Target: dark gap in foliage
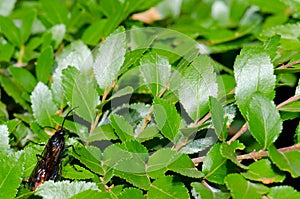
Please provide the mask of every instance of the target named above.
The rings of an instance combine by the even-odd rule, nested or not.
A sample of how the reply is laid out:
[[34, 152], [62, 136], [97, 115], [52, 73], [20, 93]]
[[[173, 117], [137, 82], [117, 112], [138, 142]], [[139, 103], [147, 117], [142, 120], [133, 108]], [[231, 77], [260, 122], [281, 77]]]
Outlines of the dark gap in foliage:
[[213, 54], [209, 55], [216, 61], [229, 68], [233, 69], [234, 62], [236, 57], [239, 53], [240, 50], [232, 50], [222, 53]]

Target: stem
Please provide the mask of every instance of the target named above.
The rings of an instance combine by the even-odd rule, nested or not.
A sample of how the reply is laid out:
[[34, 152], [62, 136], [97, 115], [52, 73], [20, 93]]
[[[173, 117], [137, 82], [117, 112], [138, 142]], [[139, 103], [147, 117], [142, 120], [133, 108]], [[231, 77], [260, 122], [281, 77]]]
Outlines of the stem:
[[211, 117], [211, 113], [210, 112], [206, 114], [202, 119], [198, 121], [195, 125], [197, 127], [201, 125], [207, 120]]
[[300, 99], [300, 95], [296, 95], [291, 97], [290, 98], [283, 102], [277, 105], [276, 108], [278, 109], [285, 105], [289, 103], [297, 100]]
[[241, 129], [226, 143], [231, 144], [231, 142], [232, 142], [238, 138], [244, 133], [248, 130], [248, 125], [246, 122]]
[[168, 82], [159, 94], [158, 97], [161, 98], [162, 96], [169, 87], [169, 83]]
[[188, 138], [184, 138], [180, 141], [182, 142], [179, 142], [175, 147], [174, 145], [173, 150], [177, 151], [178, 150], [186, 144], [188, 140]]
[[[259, 151], [257, 152], [255, 151], [251, 152], [252, 153], [237, 156], [237, 160], [239, 161], [247, 159], [259, 159], [263, 157], [267, 157], [269, 156], [269, 152], [267, 151]], [[280, 152], [296, 151], [300, 151], [300, 145], [293, 145], [291, 146], [278, 149], [276, 149]], [[201, 156], [203, 157], [193, 158], [192, 160], [195, 165], [199, 165], [198, 164], [204, 161], [205, 157], [206, 156]]]
[[[227, 142], [229, 144], [238, 138], [245, 132], [248, 130], [248, 125], [246, 122], [241, 129]], [[294, 96], [293, 96], [281, 103], [276, 106], [277, 110], [278, 109], [287, 104], [300, 99], [300, 95], [296, 95]]]
[[153, 112], [154, 111], [152, 107], [151, 107], [147, 116], [147, 117], [144, 118], [144, 122], [141, 128], [138, 132], [138, 133], [133, 136], [136, 138], [142, 133], [145, 128], [146, 128], [148, 124], [151, 120], [151, 116]]
[[25, 65], [26, 64], [22, 63], [22, 62], [25, 51], [25, 45], [21, 45], [20, 49], [20, 53], [18, 57], [17, 64], [14, 66], [21, 67]]
[[300, 63], [300, 60], [296, 60], [296, 61], [283, 65], [277, 68], [278, 69], [284, 69], [292, 66]]
[[[90, 131], [89, 135], [90, 137], [93, 133], [99, 121], [102, 114], [102, 110], [99, 110], [96, 117], [94, 121], [92, 122]], [[101, 103], [105, 102], [106, 99], [108, 95], [112, 89], [113, 88], [115, 87], [115, 81], [113, 81], [111, 85], [108, 89], [104, 91], [102, 98]]]

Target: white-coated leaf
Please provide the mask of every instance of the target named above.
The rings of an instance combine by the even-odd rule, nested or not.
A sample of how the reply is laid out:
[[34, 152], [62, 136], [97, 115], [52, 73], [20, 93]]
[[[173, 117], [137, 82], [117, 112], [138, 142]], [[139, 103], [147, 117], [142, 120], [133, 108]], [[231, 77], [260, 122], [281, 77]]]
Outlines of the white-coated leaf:
[[120, 69], [125, 59], [126, 47], [126, 36], [123, 28], [120, 28], [108, 37], [106, 39], [100, 46], [97, 50], [95, 59], [94, 66], [93, 66], [96, 79], [98, 84], [101, 89], [106, 89], [110, 87], [113, 81], [118, 75]]
[[89, 182], [82, 182], [84, 181], [77, 182], [63, 181], [59, 182], [47, 181], [46, 182], [38, 187], [35, 193], [35, 195], [41, 196], [41, 197], [50, 199], [54, 199], [69, 198], [76, 194], [77, 194], [86, 190], [98, 190], [97, 184]]
[[0, 0], [0, 15], [4, 16], [8, 16], [13, 9], [15, 4], [16, 0]]
[[52, 120], [52, 116], [55, 115], [56, 112], [58, 108], [57, 107], [53, 101], [52, 94], [48, 87], [40, 81], [36, 86], [30, 97], [32, 105], [33, 114], [36, 120], [40, 125], [45, 126], [54, 126], [54, 124]]
[[263, 95], [267, 97], [271, 100], [274, 98], [275, 76], [273, 74], [273, 66], [270, 59], [269, 55], [260, 48], [251, 48], [249, 47], [242, 49], [240, 55], [238, 55], [234, 64], [234, 74], [236, 81], [237, 85], [236, 90], [236, 101], [240, 110], [244, 117], [246, 117], [246, 112], [249, 107], [249, 103], [254, 92], [259, 92], [263, 94]]
[[216, 78], [216, 75], [214, 71], [213, 62], [209, 57], [205, 55], [201, 55], [194, 60], [190, 66], [186, 68], [182, 71], [182, 75], [178, 74], [176, 77], [172, 78], [170, 85], [170, 89], [175, 92], [179, 99], [181, 103], [190, 117], [195, 121], [199, 120], [203, 116], [208, 112], [208, 106], [209, 96], [213, 96], [216, 97], [218, 93], [218, 86]]
[[191, 154], [200, 152], [205, 150], [209, 147], [213, 145], [216, 141], [216, 140], [211, 137], [205, 137], [207, 138], [198, 139], [191, 142], [186, 145], [178, 151], [186, 154]]
[[62, 53], [58, 55], [56, 59], [57, 63], [57, 67], [54, 72], [53, 77], [52, 91], [54, 95], [54, 99], [56, 103], [61, 104], [63, 104], [63, 98], [62, 77], [61, 79], [62, 74], [61, 74], [63, 69], [67, 68], [69, 66], [73, 66], [79, 70], [83, 73], [88, 74], [93, 71], [92, 70], [92, 66], [93, 62], [92, 58], [91, 53], [87, 46], [80, 41], [76, 41], [72, 43], [62, 51]]
[[296, 88], [295, 95], [300, 95], [300, 80], [299, 78], [298, 85]]
[[66, 68], [62, 71], [63, 77], [63, 84], [64, 94], [69, 104], [73, 107], [79, 107], [74, 110], [79, 116], [90, 122], [92, 122], [96, 116], [96, 112], [95, 107], [100, 103], [99, 98], [97, 94], [96, 87], [95, 83], [90, 79], [73, 67]]
[[58, 55], [56, 61], [57, 59], [58, 68], [63, 69], [69, 66], [73, 66], [77, 68], [80, 72], [84, 73], [88, 73], [92, 72], [93, 62], [93, 60], [90, 49], [81, 41], [79, 39], [78, 41], [72, 42], [68, 47], [64, 48], [62, 52]]
[[163, 88], [167, 85], [169, 79], [171, 74], [171, 66], [166, 58], [160, 56], [156, 54], [151, 54], [142, 58], [140, 65], [140, 70], [145, 82], [148, 86], [152, 92], [153, 96], [158, 96]]
[[254, 94], [251, 99], [249, 109], [247, 112], [247, 118], [249, 126], [249, 129], [251, 133], [262, 147], [265, 149], [276, 140], [281, 132], [282, 126], [282, 121], [273, 101], [272, 101], [260, 94]]
[[0, 153], [6, 154], [8, 153], [10, 149], [9, 140], [9, 134], [7, 125], [0, 125]]
[[57, 48], [58, 46], [62, 41], [64, 37], [66, 32], [66, 28], [65, 24], [57, 24], [57, 25], [50, 27], [52, 28], [48, 31], [50, 31], [52, 35], [52, 39], [55, 41], [55, 45], [54, 48]]

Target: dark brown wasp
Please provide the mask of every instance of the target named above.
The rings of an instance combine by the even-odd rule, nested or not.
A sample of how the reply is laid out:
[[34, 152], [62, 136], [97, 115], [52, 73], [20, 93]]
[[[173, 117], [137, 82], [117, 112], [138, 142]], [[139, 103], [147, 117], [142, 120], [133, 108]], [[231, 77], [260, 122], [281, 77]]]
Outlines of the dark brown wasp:
[[65, 117], [59, 130], [57, 130], [53, 136], [49, 139], [41, 155], [37, 155], [38, 159], [39, 159], [35, 167], [30, 176], [29, 181], [29, 188], [32, 190], [36, 190], [37, 187], [42, 184], [46, 181], [51, 180], [57, 180], [58, 176], [61, 171], [61, 162], [63, 158], [65, 149], [66, 149], [65, 142], [65, 137], [64, 137], [66, 133], [63, 127], [66, 118], [75, 108], [69, 111]]

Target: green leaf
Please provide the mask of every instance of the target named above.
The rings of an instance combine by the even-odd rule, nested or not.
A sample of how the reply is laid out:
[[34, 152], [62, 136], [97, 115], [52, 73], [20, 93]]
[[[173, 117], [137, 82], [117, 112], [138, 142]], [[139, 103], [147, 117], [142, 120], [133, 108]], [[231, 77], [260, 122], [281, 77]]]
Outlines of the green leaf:
[[51, 33], [52, 37], [51, 36], [52, 41], [54, 41], [53, 47], [55, 48], [53, 49], [57, 49], [59, 45], [60, 45], [64, 38], [66, 32], [66, 28], [65, 24], [59, 24], [52, 26], [49, 30], [48, 29], [49, 33]]
[[16, 46], [21, 47], [22, 43], [22, 41], [20, 29], [18, 29], [11, 19], [8, 18], [3, 16], [0, 16], [0, 27], [1, 31], [8, 40]]
[[99, 102], [99, 98], [96, 90], [96, 86], [92, 80], [87, 76], [79, 72], [76, 68], [72, 67], [68, 67], [62, 71], [63, 76], [62, 79], [63, 84], [64, 94], [66, 98], [71, 105], [71, 107], [79, 107], [74, 110], [79, 116], [90, 122], [94, 120], [96, 113], [95, 109]]
[[111, 116], [110, 114], [110, 119], [112, 127], [115, 129], [116, 133], [120, 139], [120, 140], [124, 142], [125, 141], [134, 140], [134, 135], [133, 128], [128, 121], [126, 121], [124, 117], [118, 115], [112, 114]]
[[53, 76], [52, 92], [54, 93], [54, 97], [55, 101], [59, 104], [63, 104], [60, 106], [63, 107], [64, 105], [63, 92], [64, 94], [62, 83], [62, 70], [68, 67], [69, 66], [73, 66], [77, 68], [81, 73], [88, 74], [92, 71], [92, 61], [91, 52], [86, 45], [85, 45], [80, 41], [75, 41], [65, 48], [63, 50], [56, 58], [57, 63], [58, 67], [57, 67]]
[[247, 199], [256, 198], [262, 198], [262, 196], [268, 192], [268, 188], [263, 185], [250, 182], [244, 179], [241, 175], [237, 174], [230, 174], [225, 178], [224, 182], [225, 180], [226, 185], [231, 192], [232, 196], [233, 199], [238, 199], [243, 198]]
[[160, 129], [162, 134], [171, 141], [175, 141], [176, 136], [180, 133], [179, 128], [179, 124], [180, 126], [181, 119], [177, 111], [175, 106], [169, 102], [165, 100], [157, 98], [155, 98], [154, 101], [153, 105], [155, 120], [159, 129]]
[[210, 96], [209, 99], [209, 103], [211, 115], [213, 125], [214, 125], [215, 132], [219, 140], [223, 141], [227, 139], [228, 134], [226, 130], [226, 123], [225, 116], [225, 112], [223, 108], [221, 103], [215, 98]]
[[237, 85], [235, 95], [236, 93], [236, 101], [241, 112], [245, 118], [252, 96], [255, 92], [259, 92], [271, 100], [274, 98], [275, 77], [273, 74], [273, 66], [270, 60], [269, 55], [259, 48], [254, 48], [248, 47], [242, 49], [241, 53], [237, 57], [234, 64], [234, 74], [236, 81]]
[[191, 191], [194, 198], [201, 199], [203, 198], [208, 199], [218, 199], [222, 198], [226, 199], [229, 198], [229, 194], [221, 191], [213, 187], [208, 186], [210, 185], [205, 185], [205, 187], [202, 183], [196, 182], [194, 182], [190, 184], [193, 188], [192, 191]]
[[16, 0], [0, 0], [0, 15], [4, 16], [8, 16], [11, 12], [13, 9], [16, 2]]
[[269, 197], [267, 198], [278, 199], [286, 198], [289, 199], [298, 199], [300, 196], [300, 192], [297, 192], [293, 187], [287, 186], [277, 186], [275, 187], [271, 187], [269, 192], [267, 196]]
[[275, 182], [283, 182], [284, 178], [285, 180], [285, 176], [283, 173], [276, 171], [276, 169], [268, 159], [263, 159], [255, 162], [250, 165], [249, 166], [247, 171], [242, 173], [241, 174], [246, 178], [250, 180], [259, 181], [265, 184], [271, 184]]
[[96, 184], [91, 182], [86, 182], [80, 181], [80, 182], [60, 181], [61, 182], [46, 181], [46, 182], [39, 186], [36, 191], [34, 195], [40, 196], [44, 198], [53, 198], [53, 196], [60, 198], [69, 198], [81, 192], [88, 190], [98, 190], [98, 188]]
[[1, 43], [0, 41], [0, 59], [1, 61], [10, 62], [11, 57], [13, 56], [14, 50], [15, 50], [13, 45], [12, 44], [8, 42], [6, 43]]
[[141, 190], [134, 188], [126, 188], [126, 190], [125, 188], [119, 196], [118, 194], [118, 199], [127, 199], [131, 198], [138, 199], [144, 199], [145, 197], [144, 198], [143, 194], [142, 190]]
[[64, 178], [75, 180], [86, 179], [90, 179], [94, 177], [94, 174], [92, 173], [88, 170], [84, 168], [77, 165], [73, 165], [73, 166], [68, 165], [63, 167], [62, 172]]
[[51, 47], [47, 47], [49, 48], [44, 49], [39, 57], [38, 56], [36, 68], [35, 70], [37, 78], [37, 80], [43, 82], [43, 83], [47, 83], [50, 77], [52, 71], [53, 59], [53, 51]]
[[68, 46], [64, 48], [62, 52], [58, 55], [56, 61], [57, 59], [58, 64], [61, 69], [66, 68], [70, 66], [76, 67], [81, 73], [87, 74], [91, 74], [93, 65], [92, 60], [93, 62], [91, 51], [82, 41], [78, 40], [73, 42]]
[[[281, 37], [281, 47], [282, 47], [286, 50], [294, 50], [298, 48], [300, 44], [297, 36], [300, 32], [300, 28], [297, 24], [287, 23], [287, 24], [275, 26], [272, 27], [264, 30], [261, 34], [265, 37], [267, 38], [276, 35], [280, 35]], [[290, 45], [293, 43], [294, 43], [294, 45]]]
[[23, 171], [22, 164], [22, 160], [23, 158], [19, 157], [21, 156], [16, 154], [9, 156], [5, 155], [1, 155], [0, 160], [0, 183], [1, 181], [0, 188], [0, 198], [15, 198], [17, 191], [18, 187], [19, 187], [22, 180], [21, 176], [22, 176]]
[[247, 114], [247, 118], [250, 132], [262, 147], [264, 149], [268, 148], [278, 137], [281, 132], [282, 128], [282, 121], [280, 117], [279, 113], [274, 104], [271, 100], [265, 97], [260, 94], [254, 94], [250, 101], [250, 105]]
[[103, 175], [104, 173], [103, 169], [101, 166], [100, 162], [102, 159], [102, 155], [100, 149], [96, 147], [92, 146], [87, 146], [89, 147], [77, 147], [75, 148], [75, 152], [70, 153], [83, 164], [92, 171], [100, 175]]
[[142, 189], [148, 190], [150, 186], [150, 181], [149, 177], [146, 173], [146, 161], [148, 157], [148, 152], [146, 148], [142, 145], [136, 141], [129, 141], [122, 144], [115, 144], [110, 146], [105, 149], [104, 154], [104, 163], [110, 167], [114, 169], [114, 174], [119, 177], [124, 179], [128, 182]]
[[132, 94], [134, 91], [133, 87], [129, 86], [127, 86], [123, 88], [114, 93], [113, 94], [110, 99], [113, 99], [125, 96], [126, 95]]
[[213, 145], [216, 141], [216, 140], [211, 137], [204, 137], [206, 138], [202, 138], [194, 140], [187, 144], [181, 148], [180, 148], [179, 152], [187, 154], [192, 154], [200, 152], [205, 150], [209, 147]]
[[88, 28], [86, 28], [82, 36], [82, 41], [87, 44], [95, 46], [99, 44], [100, 39], [105, 36], [105, 25], [107, 24], [107, 20], [105, 19], [99, 19], [101, 20], [97, 20], [94, 24], [93, 22]]
[[70, 197], [70, 199], [79, 199], [77, 198], [83, 199], [100, 198], [111, 199], [115, 198], [114, 197], [113, 198], [109, 192], [101, 192], [97, 190], [86, 190], [84, 191], [83, 191]]
[[273, 163], [281, 170], [289, 172], [292, 176], [294, 178], [296, 178], [300, 176], [299, 163], [300, 165], [300, 151], [298, 151], [294, 150], [285, 152], [281, 152], [276, 149], [274, 145], [272, 145], [268, 148], [269, 154], [269, 155]]
[[277, 57], [280, 43], [280, 36], [278, 35], [276, 35], [272, 37], [267, 40], [264, 44], [264, 48], [265, 50], [269, 55], [272, 61]]
[[295, 101], [290, 103], [289, 103], [279, 108], [280, 111], [293, 112], [300, 112], [300, 101]]
[[36, 86], [30, 97], [32, 105], [33, 114], [37, 122], [42, 126], [55, 126], [52, 120], [52, 116], [56, 114], [57, 108], [52, 99], [52, 94], [47, 86], [45, 85], [41, 82], [39, 82]]
[[288, 8], [281, 0], [265, 1], [255, 0], [250, 0], [249, 2], [259, 7], [263, 12], [274, 13], [280, 13], [284, 12], [285, 9], [289, 9]]
[[182, 182], [176, 180], [174, 176], [163, 176], [153, 182], [149, 191], [148, 192], [148, 198], [151, 199], [158, 199], [165, 198], [163, 199], [173, 198], [182, 199], [186, 199], [190, 198], [187, 190]]
[[4, 103], [0, 101], [0, 121], [4, 122], [8, 120], [9, 117], [7, 109], [6, 104], [4, 104]]
[[170, 84], [170, 89], [175, 92], [184, 108], [187, 112], [189, 116], [194, 120], [192, 121], [197, 121], [206, 114], [209, 108], [208, 107], [209, 96], [213, 96], [216, 97], [218, 92], [218, 86], [215, 72], [214, 71], [214, 63], [210, 58], [205, 55], [201, 55], [195, 58], [190, 66], [183, 69], [182, 76], [178, 74], [177, 76], [173, 78]]
[[44, 147], [45, 146], [39, 146], [37, 145], [33, 147], [28, 147], [23, 150], [24, 152], [24, 162], [23, 160], [24, 166], [24, 171], [22, 177], [27, 178], [29, 178], [33, 170], [37, 163], [37, 159], [36, 154], [40, 154], [42, 151]]
[[153, 96], [159, 96], [162, 90], [166, 87], [168, 82], [171, 75], [171, 66], [166, 58], [163, 57], [156, 54], [151, 54], [143, 57], [140, 62], [140, 66], [139, 68], [145, 82], [150, 89], [152, 93]]
[[35, 10], [28, 10], [22, 14], [25, 14], [23, 15], [22, 24], [20, 30], [20, 35], [22, 40], [22, 44], [26, 43], [31, 33], [32, 28], [34, 21], [36, 18], [36, 14]]
[[119, 138], [115, 135], [115, 134], [113, 129], [111, 125], [107, 124], [103, 124], [105, 125], [98, 126], [95, 128], [93, 134], [89, 136], [89, 137], [85, 139], [85, 141], [90, 142], [104, 140], [115, 140]]
[[23, 68], [19, 68], [11, 66], [8, 69], [11, 74], [16, 81], [28, 92], [32, 92], [34, 89], [37, 83], [36, 79], [35, 78], [29, 71]]
[[100, 88], [105, 90], [109, 88], [113, 82], [113, 80], [117, 78], [120, 69], [125, 59], [126, 47], [126, 40], [125, 42], [126, 36], [124, 30], [124, 28], [119, 28], [112, 34], [108, 37], [106, 39], [102, 44], [101, 42], [99, 49], [97, 49], [96, 54], [94, 65], [94, 71], [97, 82]]
[[67, 25], [69, 20], [68, 17], [68, 11], [64, 3], [57, 0], [49, 1], [45, 0], [41, 0], [42, 9], [43, 9], [45, 16], [45, 17], [52, 25], [59, 24], [63, 24]]
[[0, 125], [0, 154], [4, 155], [8, 155], [10, 150], [9, 139], [9, 133], [7, 125]]
[[244, 144], [243, 144], [238, 141], [235, 141], [230, 144], [230, 145], [225, 142], [221, 143], [220, 151], [222, 156], [230, 160], [235, 164], [240, 167], [244, 169], [247, 169], [247, 167], [240, 163], [241, 162], [237, 160], [236, 153], [235, 151], [238, 149], [239, 150], [243, 150], [245, 148]]
[[150, 126], [146, 128], [141, 132], [137, 134], [136, 133], [136, 138], [139, 142], [143, 142], [149, 140], [153, 138], [159, 134], [159, 130], [157, 126]]
[[168, 170], [170, 170], [185, 176], [191, 177], [200, 178], [204, 175], [203, 174], [195, 168], [193, 163], [189, 157], [185, 154], [182, 154], [172, 150], [169, 148], [164, 148], [157, 151], [150, 156], [148, 161], [147, 172], [152, 178], [157, 178], [161, 176]]
[[126, 160], [134, 159], [138, 160], [139, 163], [141, 160], [146, 161], [148, 157], [148, 153], [147, 148], [143, 146], [143, 145], [136, 141], [126, 141], [128, 142], [124, 142], [121, 144], [114, 144], [108, 147], [104, 150], [103, 157], [106, 166], [107, 165], [113, 168], [117, 168], [122, 171], [126, 171], [130, 172], [133, 170], [125, 165], [122, 167], [124, 165], [118, 165], [119, 162]]
[[[150, 180], [146, 173], [134, 173], [126, 172], [117, 170], [113, 173], [115, 173], [115, 175], [123, 179], [137, 187], [142, 189], [147, 190], [150, 188]], [[132, 165], [133, 164], [129, 164], [128, 166]], [[132, 163], [134, 162], [129, 162]]]
[[227, 163], [227, 159], [221, 156], [220, 152], [220, 148], [221, 144], [219, 143], [217, 143], [210, 149], [205, 158], [203, 162], [202, 171], [205, 175], [205, 178], [210, 181], [219, 184], [224, 184], [224, 179], [227, 174], [227, 170], [228, 170], [226, 163]]

